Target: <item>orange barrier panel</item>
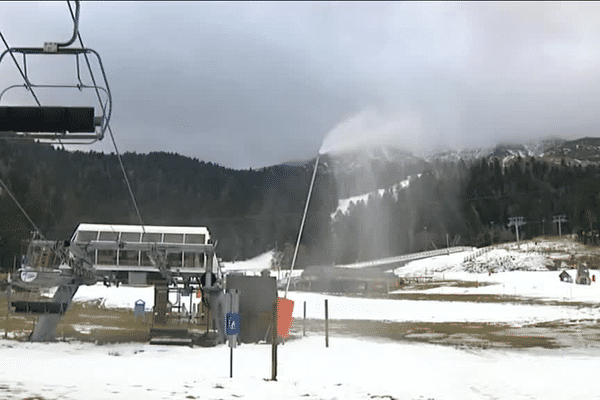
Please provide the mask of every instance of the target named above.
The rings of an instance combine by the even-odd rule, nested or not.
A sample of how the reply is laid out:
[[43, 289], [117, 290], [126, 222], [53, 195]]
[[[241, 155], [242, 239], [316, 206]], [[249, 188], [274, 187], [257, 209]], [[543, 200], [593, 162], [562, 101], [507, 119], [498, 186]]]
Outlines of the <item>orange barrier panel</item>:
[[277, 301], [277, 316], [278, 320], [277, 325], [277, 330], [278, 336], [285, 338], [289, 337], [289, 331], [290, 331], [293, 319], [292, 314], [293, 312], [294, 302], [291, 300], [279, 297]]

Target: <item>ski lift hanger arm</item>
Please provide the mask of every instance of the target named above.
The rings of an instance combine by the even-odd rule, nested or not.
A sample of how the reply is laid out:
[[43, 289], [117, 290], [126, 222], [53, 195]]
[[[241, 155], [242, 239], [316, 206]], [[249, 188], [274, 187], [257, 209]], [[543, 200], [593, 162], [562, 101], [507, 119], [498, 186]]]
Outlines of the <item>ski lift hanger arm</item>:
[[[65, 47], [69, 46], [74, 43], [78, 36], [79, 32], [78, 30], [79, 26], [80, 4], [80, 0], [75, 0], [75, 4], [76, 8], [75, 13], [73, 20], [74, 25], [72, 37], [67, 42], [61, 43], [49, 43], [45, 45], [56, 45], [56, 47]], [[70, 4], [67, 0], [68, 5], [70, 10], [71, 10]]]

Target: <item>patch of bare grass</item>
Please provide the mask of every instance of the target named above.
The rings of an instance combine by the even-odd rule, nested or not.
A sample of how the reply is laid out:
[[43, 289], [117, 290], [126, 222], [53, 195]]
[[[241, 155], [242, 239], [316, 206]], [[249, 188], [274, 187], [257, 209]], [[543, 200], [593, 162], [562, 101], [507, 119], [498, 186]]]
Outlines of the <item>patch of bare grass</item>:
[[[75, 340], [100, 344], [109, 343], [146, 342], [150, 339], [149, 334], [152, 325], [152, 320], [149, 312], [145, 318], [136, 319], [132, 310], [106, 308], [95, 302], [83, 303], [76, 302], [71, 304], [70, 308], [62, 317], [55, 333], [57, 340]], [[25, 314], [11, 313], [8, 320], [8, 327], [6, 327], [7, 299], [0, 299], [0, 329], [8, 329], [10, 337], [20, 340], [27, 340], [39, 316], [31, 314]], [[205, 331], [205, 326], [172, 323], [173, 326], [187, 328], [188, 326], [192, 329], [197, 328]]]
[[[539, 347], [550, 349], [562, 347], [553, 337], [551, 329], [537, 330], [534, 335], [525, 330], [520, 333], [520, 328], [514, 328], [509, 325], [486, 323], [449, 323], [395, 322], [352, 320], [329, 321], [330, 332], [342, 335], [353, 335], [384, 338], [400, 341], [411, 341], [451, 345], [464, 345], [483, 348], [494, 347], [526, 348]], [[311, 321], [306, 330], [324, 332], [324, 321]], [[295, 332], [303, 330], [301, 321], [296, 327], [292, 327]]]

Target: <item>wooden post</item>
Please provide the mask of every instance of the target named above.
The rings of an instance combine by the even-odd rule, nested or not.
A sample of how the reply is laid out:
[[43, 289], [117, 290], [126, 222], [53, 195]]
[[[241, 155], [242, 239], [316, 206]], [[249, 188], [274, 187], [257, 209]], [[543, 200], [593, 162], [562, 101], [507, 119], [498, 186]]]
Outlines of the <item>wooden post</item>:
[[306, 336], [306, 301], [304, 301], [303, 307], [304, 305], [303, 312], [303, 336]]
[[328, 301], [329, 300], [325, 299], [325, 330], [326, 334], [325, 339], [326, 339], [325, 343], [327, 348], [329, 345], [329, 339], [328, 320]]
[[11, 310], [11, 306], [12, 286], [10, 274], [8, 278], [9, 282], [8, 291], [7, 306], [7, 310], [5, 328], [4, 338], [7, 339], [9, 328], [9, 318]]
[[277, 299], [274, 304], [273, 310], [272, 327], [272, 376], [271, 380], [276, 381], [277, 379]]

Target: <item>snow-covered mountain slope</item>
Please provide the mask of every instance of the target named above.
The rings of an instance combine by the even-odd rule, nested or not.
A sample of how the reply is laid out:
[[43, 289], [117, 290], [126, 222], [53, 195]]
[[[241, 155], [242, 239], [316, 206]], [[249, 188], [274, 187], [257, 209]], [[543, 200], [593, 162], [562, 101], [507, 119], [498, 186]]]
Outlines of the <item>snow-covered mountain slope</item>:
[[[379, 189], [375, 191], [347, 198], [338, 200], [338, 206], [335, 211], [330, 215], [333, 220], [338, 213], [347, 214], [350, 206], [362, 202], [367, 205], [370, 196], [375, 196], [382, 197], [387, 190], [391, 191], [393, 197], [397, 202], [399, 191], [406, 188], [410, 186], [411, 177], [409, 176], [408, 178], [394, 185], [387, 189]], [[420, 177], [420, 174], [417, 175]]]

